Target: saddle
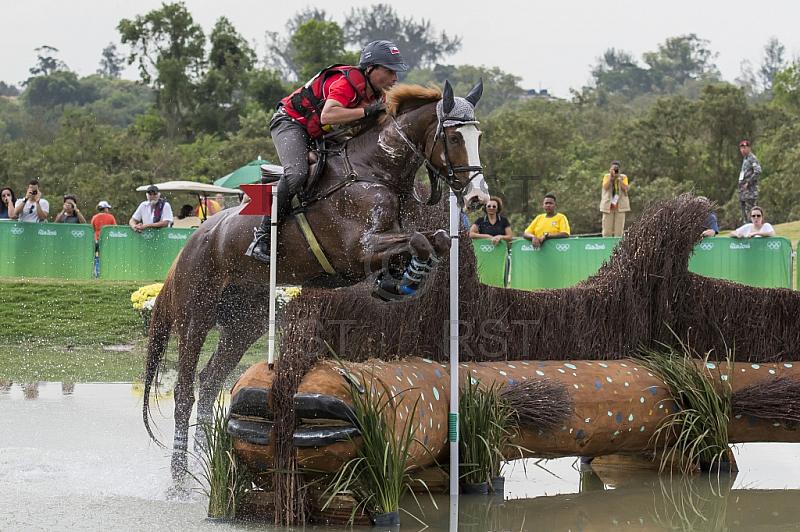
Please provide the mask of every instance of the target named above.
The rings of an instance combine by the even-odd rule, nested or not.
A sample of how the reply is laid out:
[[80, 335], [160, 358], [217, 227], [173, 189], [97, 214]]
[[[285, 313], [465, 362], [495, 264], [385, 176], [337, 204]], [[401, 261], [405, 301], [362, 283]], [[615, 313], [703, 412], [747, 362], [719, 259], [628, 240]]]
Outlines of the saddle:
[[[321, 174], [327, 160], [328, 154], [338, 152], [344, 145], [344, 143], [333, 144], [329, 141], [318, 141], [310, 147], [308, 154], [308, 162], [309, 168], [307, 177], [301, 190], [297, 196], [304, 196], [311, 190]], [[284, 171], [281, 165], [263, 164], [261, 167], [261, 184], [267, 184], [276, 183], [283, 175]]]

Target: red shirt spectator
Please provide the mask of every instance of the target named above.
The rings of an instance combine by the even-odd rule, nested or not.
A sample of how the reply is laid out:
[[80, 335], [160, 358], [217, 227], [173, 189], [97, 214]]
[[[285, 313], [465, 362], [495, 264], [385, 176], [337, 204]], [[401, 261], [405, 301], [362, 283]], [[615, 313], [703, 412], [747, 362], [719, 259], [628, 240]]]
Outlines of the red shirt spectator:
[[93, 216], [91, 223], [95, 231], [95, 242], [99, 241], [99, 234], [102, 227], [106, 225], [117, 225], [115, 217], [110, 212], [111, 207], [106, 200], [102, 200], [97, 206], [99, 213]]

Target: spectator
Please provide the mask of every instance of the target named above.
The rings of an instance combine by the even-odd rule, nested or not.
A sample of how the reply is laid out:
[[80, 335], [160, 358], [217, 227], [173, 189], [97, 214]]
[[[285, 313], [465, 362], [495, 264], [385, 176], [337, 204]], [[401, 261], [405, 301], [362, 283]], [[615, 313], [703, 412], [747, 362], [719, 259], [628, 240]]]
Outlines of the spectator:
[[531, 240], [534, 248], [538, 248], [547, 240], [557, 238], [568, 238], [570, 235], [570, 228], [567, 218], [562, 214], [556, 212], [557, 206], [556, 198], [553, 194], [548, 194], [544, 197], [543, 204], [544, 213], [537, 216], [526, 229], [523, 236], [526, 239]]
[[752, 213], [756, 201], [758, 196], [758, 180], [762, 172], [762, 169], [756, 156], [751, 153], [751, 146], [749, 140], [742, 140], [739, 145], [743, 160], [738, 183], [738, 191], [740, 203], [742, 207], [743, 223], [748, 225], [748, 213]]
[[169, 203], [160, 197], [159, 189], [154, 185], [150, 185], [147, 190], [147, 200], [141, 203], [132, 216], [129, 221], [129, 226], [136, 232], [140, 233], [146, 229], [151, 228], [156, 228], [169, 227], [173, 221], [173, 215], [171, 207]]
[[626, 213], [630, 211], [630, 204], [628, 194], [629, 185], [627, 176], [620, 173], [620, 163], [612, 160], [609, 172], [603, 176], [601, 201], [599, 209], [602, 214], [602, 237], [621, 237], [624, 229]]
[[492, 245], [496, 246], [502, 240], [510, 243], [513, 239], [512, 231], [508, 219], [499, 215], [503, 210], [503, 204], [501, 199], [496, 196], [491, 196], [490, 200], [483, 208], [486, 215], [476, 220], [469, 230], [469, 235], [471, 239], [486, 238], [490, 238]]
[[54, 222], [57, 223], [80, 223], [84, 224], [87, 223], [85, 218], [79, 210], [77, 206], [75, 195], [64, 195], [64, 204], [61, 212], [57, 216]]
[[32, 179], [28, 184], [25, 197], [17, 200], [15, 207], [15, 214], [19, 222], [45, 222], [49, 213], [49, 202], [41, 196], [41, 193], [38, 180]]
[[226, 202], [225, 197], [223, 194], [220, 193], [216, 194], [215, 199], [220, 208], [220, 211], [226, 209]]
[[763, 210], [757, 206], [753, 206], [750, 214], [752, 222], [744, 225], [735, 230], [730, 233], [730, 237], [741, 238], [766, 237], [776, 236], [775, 235], [774, 227], [764, 221]]
[[[703, 230], [702, 235], [704, 237], [714, 237], [719, 233], [718, 220], [715, 214], [710, 213], [707, 217], [702, 226]], [[705, 196], [701, 196], [697, 198], [707, 202], [709, 201]]]
[[7, 187], [0, 190], [0, 199], [2, 200], [0, 203], [0, 220], [16, 220], [17, 216], [15, 210], [16, 198], [12, 188]]
[[93, 226], [95, 233], [95, 242], [99, 242], [99, 237], [100, 231], [103, 226], [110, 225], [116, 226], [117, 222], [114, 216], [109, 212], [112, 208], [107, 201], [104, 200], [99, 202], [97, 206], [98, 214], [94, 215], [91, 220], [91, 225]]
[[215, 200], [205, 197], [201, 198], [196, 210], [196, 215], [202, 219], [206, 219], [211, 216], [221, 211], [221, 207]]
[[180, 209], [177, 219], [182, 220], [188, 217], [193, 215], [194, 209], [191, 205], [187, 204], [184, 204]]

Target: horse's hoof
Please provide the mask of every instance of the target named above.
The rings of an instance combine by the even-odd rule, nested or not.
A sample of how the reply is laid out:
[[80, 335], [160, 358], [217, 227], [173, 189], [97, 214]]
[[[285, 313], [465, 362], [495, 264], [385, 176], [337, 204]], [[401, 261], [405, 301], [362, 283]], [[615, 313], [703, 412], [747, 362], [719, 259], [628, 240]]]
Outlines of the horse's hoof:
[[399, 285], [398, 281], [392, 278], [386, 279], [381, 277], [376, 282], [371, 294], [374, 297], [386, 302], [406, 300], [412, 297], [415, 293], [406, 294], [399, 292]]

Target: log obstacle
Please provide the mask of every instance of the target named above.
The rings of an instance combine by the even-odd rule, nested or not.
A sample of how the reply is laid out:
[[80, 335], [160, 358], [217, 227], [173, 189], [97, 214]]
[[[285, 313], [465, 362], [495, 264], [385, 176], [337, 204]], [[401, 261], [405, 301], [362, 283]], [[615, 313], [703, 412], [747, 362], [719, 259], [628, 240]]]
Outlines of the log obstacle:
[[[531, 361], [461, 363], [460, 372], [487, 387], [494, 383], [506, 388], [528, 381], [548, 381], [547, 397], [528, 397], [529, 403], [550, 411], [555, 403], [569, 406], [560, 422], [548, 429], [523, 425], [513, 440], [522, 457], [600, 456], [621, 453], [642, 453], [653, 449], [651, 438], [663, 419], [677, 408], [664, 384], [634, 359], [617, 360]], [[382, 391], [399, 403], [391, 412], [395, 426], [409, 415], [409, 409], [416, 403], [415, 421], [417, 443], [411, 454], [410, 468], [423, 468], [443, 463], [447, 454], [447, 419], [449, 403], [449, 365], [413, 357], [398, 361], [386, 362], [374, 360], [363, 363], [320, 361], [303, 378], [294, 397], [294, 413], [299, 423], [293, 438], [300, 470], [335, 472], [343, 462], [354, 456], [353, 442], [358, 443], [358, 427], [350, 409], [349, 384], [354, 382], [366, 393], [376, 394]], [[730, 383], [734, 399], [729, 428], [730, 443], [757, 442], [800, 442], [800, 432], [794, 419], [798, 413], [779, 411], [760, 417], [747, 415], [748, 405], [736, 401], [737, 394], [745, 392], [769, 394], [774, 385], [788, 386], [795, 394], [800, 388], [800, 363], [782, 362], [769, 364], [737, 363], [730, 369]], [[268, 470], [274, 467], [274, 417], [270, 391], [274, 378], [266, 363], [258, 363], [244, 373], [233, 389], [228, 430], [234, 437], [234, 446], [254, 470]], [[727, 363], [697, 361], [707, 365], [720, 384], [729, 375]]]

